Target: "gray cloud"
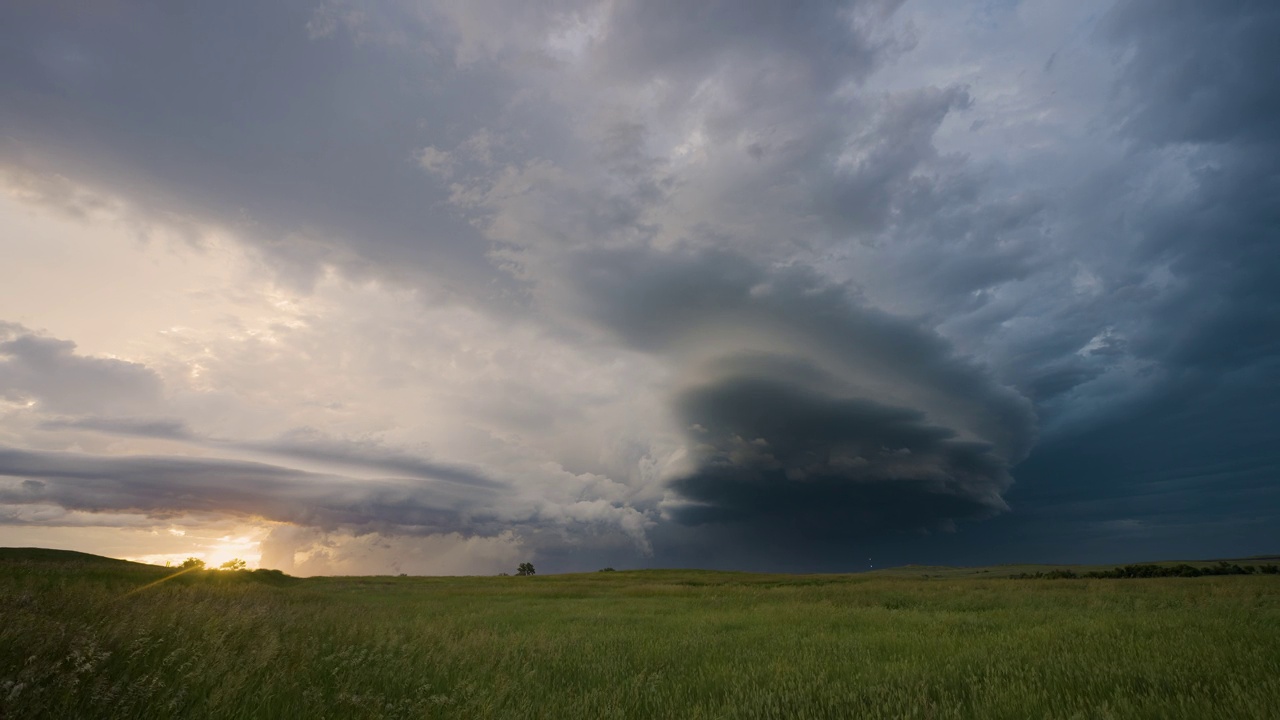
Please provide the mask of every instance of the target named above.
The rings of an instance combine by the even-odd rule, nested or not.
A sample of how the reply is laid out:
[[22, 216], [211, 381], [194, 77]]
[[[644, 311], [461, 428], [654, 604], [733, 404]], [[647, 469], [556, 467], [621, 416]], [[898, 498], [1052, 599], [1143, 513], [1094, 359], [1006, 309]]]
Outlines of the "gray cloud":
[[176, 419], [124, 417], [103, 417], [91, 416], [79, 418], [61, 418], [42, 422], [38, 427], [43, 430], [55, 431], [64, 430], [86, 430], [114, 435], [132, 436], [176, 440], [189, 440], [195, 438], [186, 423]]
[[229, 443], [233, 447], [297, 459], [315, 461], [341, 467], [376, 470], [403, 476], [437, 480], [469, 486], [496, 489], [507, 487], [506, 483], [495, 480], [476, 469], [436, 462], [411, 454], [366, 441], [339, 440], [328, 437], [312, 429], [300, 429], [270, 442], [251, 442]]
[[[588, 499], [557, 504], [515, 492], [453, 482], [395, 478], [361, 479], [326, 473], [314, 473], [271, 464], [224, 459], [175, 456], [110, 456], [0, 448], [0, 478], [12, 478], [8, 484], [0, 480], [0, 505], [36, 507], [53, 505], [66, 511], [105, 514], [141, 514], [160, 522], [191, 514], [282, 522], [311, 532], [353, 534], [377, 533], [385, 537], [410, 536], [508, 537], [503, 543], [517, 542], [529, 552], [554, 554], [584, 543], [634, 557], [640, 552], [646, 520], [633, 509]], [[53, 512], [47, 523], [57, 526], [60, 516]], [[20, 513], [14, 521], [28, 522]]]
[[209, 447], [247, 451], [340, 467], [391, 473], [397, 476], [442, 481], [492, 489], [507, 486], [473, 468], [434, 462], [412, 454], [389, 448], [374, 442], [335, 439], [310, 428], [296, 430], [270, 441], [251, 442], [227, 440], [198, 436], [182, 420], [121, 417], [91, 417], [69, 419], [63, 418], [42, 422], [39, 427], [44, 430], [86, 430], [108, 434], [185, 441]]
[[158, 375], [144, 365], [120, 360], [77, 355], [74, 342], [39, 336], [16, 324], [0, 322], [0, 397], [17, 402], [34, 401], [44, 410], [55, 412], [114, 412], [151, 409], [161, 401], [163, 385]]
[[649, 2], [637, 1], [618, 3], [609, 15], [603, 40], [596, 49], [611, 75], [629, 76], [642, 83], [655, 77], [698, 80], [736, 63], [773, 65], [776, 73], [790, 73], [787, 80], [829, 87], [850, 77], [862, 77], [879, 62], [881, 54], [894, 45], [894, 38], [876, 36], [875, 24], [892, 14], [903, 0], [882, 0], [858, 4], [821, 0], [787, 3], [766, 0], [693, 6], [679, 2]]
[[458, 74], [426, 53], [404, 53], [344, 37], [310, 39], [305, 29], [312, 12], [311, 3], [291, 2], [267, 7], [244, 2], [186, 11], [112, 3], [84, 13], [56, 3], [6, 9], [0, 26], [5, 50], [0, 72], [0, 160], [43, 174], [54, 168], [87, 184], [123, 193], [153, 214], [187, 217], [233, 226], [274, 261], [283, 277], [305, 287], [324, 264], [342, 266], [351, 273], [435, 268], [453, 292], [476, 296], [470, 289], [499, 278], [482, 258], [487, 247], [461, 219], [443, 207], [445, 198], [418, 169], [411, 153], [423, 144], [425, 126], [463, 137], [469, 132], [451, 113], [494, 114], [500, 98], [476, 89], [490, 85], [482, 68]]
[[0, 491], [0, 503], [17, 504], [52, 503], [69, 510], [96, 512], [137, 512], [159, 517], [196, 512], [230, 514], [322, 528], [426, 534], [461, 531], [481, 532], [487, 527], [493, 535], [506, 528], [486, 506], [494, 500], [492, 489], [408, 480], [363, 480], [300, 471], [270, 464], [208, 458], [152, 456], [111, 457], [2, 448], [0, 452], [0, 475], [25, 479]]

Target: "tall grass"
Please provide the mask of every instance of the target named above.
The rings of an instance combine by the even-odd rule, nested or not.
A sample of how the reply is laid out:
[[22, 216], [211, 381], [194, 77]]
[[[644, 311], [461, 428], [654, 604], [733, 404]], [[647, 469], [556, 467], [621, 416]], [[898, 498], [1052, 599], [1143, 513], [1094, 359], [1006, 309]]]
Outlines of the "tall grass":
[[649, 571], [505, 578], [273, 578], [244, 573], [193, 573], [132, 592], [164, 575], [146, 568], [44, 563], [0, 561], [0, 717], [615, 718], [1280, 718], [1280, 578], [1270, 576], [1067, 581], [870, 578], [863, 576], [782, 576], [682, 571]]

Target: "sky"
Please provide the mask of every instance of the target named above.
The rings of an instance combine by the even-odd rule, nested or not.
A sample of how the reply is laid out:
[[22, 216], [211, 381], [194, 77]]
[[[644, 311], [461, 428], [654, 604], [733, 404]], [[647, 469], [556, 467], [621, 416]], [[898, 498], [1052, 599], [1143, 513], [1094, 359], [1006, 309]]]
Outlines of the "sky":
[[1280, 44], [1280, 5], [1272, 2], [930, 0], [673, 2], [665, 0], [282, 0], [187, 4], [54, 0], [0, 5], [0, 546], [50, 546], [160, 563], [196, 556], [215, 564], [236, 557], [294, 574], [497, 574], [529, 560], [543, 573], [657, 566], [838, 573], [896, 564], [1101, 563], [1242, 556], [1280, 551]]

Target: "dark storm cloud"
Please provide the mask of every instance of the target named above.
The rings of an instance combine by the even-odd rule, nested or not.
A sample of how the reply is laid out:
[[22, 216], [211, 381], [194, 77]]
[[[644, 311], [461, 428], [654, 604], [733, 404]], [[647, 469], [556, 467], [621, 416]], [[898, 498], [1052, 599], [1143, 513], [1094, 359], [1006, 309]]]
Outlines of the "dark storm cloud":
[[306, 472], [268, 464], [230, 460], [169, 456], [108, 457], [69, 453], [29, 451], [0, 447], [0, 475], [22, 480], [0, 486], [0, 504], [53, 504], [68, 510], [92, 512], [134, 512], [161, 518], [186, 513], [213, 513], [253, 517], [320, 528], [427, 534], [445, 532], [499, 532], [505, 528], [486, 507], [493, 501], [492, 489], [406, 480], [364, 480]]
[[[1173, 12], [1162, 8], [1157, 26], [1140, 34], [1128, 29], [1137, 52], [1127, 68], [1131, 83], [1148, 83], [1131, 89], [1126, 133], [1161, 150], [1188, 154], [1190, 193], [1136, 221], [1144, 235], [1142, 262], [1166, 264], [1183, 285], [1183, 292], [1170, 294], [1154, 306], [1151, 330], [1135, 341], [1135, 350], [1177, 367], [1216, 373], [1268, 361], [1280, 354], [1280, 286], [1274, 281], [1280, 269], [1280, 112], [1280, 55], [1272, 41], [1280, 28], [1280, 13], [1273, 4], [1258, 4], [1206, 13], [1207, 6], [1181, 4]], [[1163, 61], [1173, 67], [1158, 71], [1155, 66]]]
[[35, 401], [41, 410], [57, 412], [97, 412], [152, 408], [160, 401], [163, 387], [159, 376], [145, 365], [113, 359], [77, 355], [75, 343], [36, 335], [20, 325], [0, 322], [0, 397], [15, 402]]
[[680, 412], [699, 455], [699, 467], [693, 474], [674, 480], [670, 486], [690, 503], [672, 510], [676, 521], [690, 525], [715, 524], [734, 526], [755, 543], [789, 543], [801, 547], [813, 542], [860, 538], [898, 531], [950, 527], [955, 519], [986, 517], [1007, 509], [999, 494], [1011, 483], [1006, 463], [985, 443], [958, 440], [953, 431], [927, 423], [924, 413], [854, 398], [844, 399], [794, 381], [737, 375], [688, 392], [680, 398]]
[[[1034, 351], [1045, 361], [1029, 384], [1038, 399], [1054, 399], [1054, 411], [1075, 418], [1070, 427], [1047, 438], [1016, 471], [1019, 481], [1007, 495], [1019, 512], [978, 533], [1005, 533], [1035, 556], [1108, 561], [1125, 549], [1124, 558], [1199, 557], [1269, 551], [1280, 539], [1280, 494], [1277, 490], [1276, 428], [1280, 422], [1280, 177], [1280, 50], [1274, 40], [1280, 32], [1280, 9], [1273, 3], [1121, 2], [1102, 22], [1103, 37], [1125, 53], [1110, 110], [1118, 138], [1128, 145], [1133, 172], [1114, 184], [1114, 195], [1096, 207], [1138, 240], [1126, 250], [1108, 248], [1098, 304], [1075, 315], [1063, 314], [1054, 329], [1070, 336], [1076, 323], [1100, 316], [1120, 334], [1080, 354], [1046, 341]], [[1090, 382], [1107, 383], [1106, 372], [1125, 364], [1140, 366], [1124, 382], [1102, 385], [1128, 400], [1109, 404], [1088, 391]], [[1131, 188], [1171, 177], [1180, 179], [1164, 192], [1134, 192]], [[1155, 284], [1143, 278], [1159, 267], [1166, 275]]]
[[1186, 191], [1166, 204], [1137, 209], [1132, 223], [1143, 238], [1137, 256], [1129, 260], [1139, 268], [1166, 264], [1178, 282], [1178, 291], [1166, 293], [1151, 305], [1150, 327], [1130, 344], [1134, 351], [1175, 368], [1216, 373], [1273, 361], [1280, 351], [1280, 286], [1274, 281], [1280, 269], [1280, 76], [1280, 50], [1273, 41], [1280, 29], [1280, 6], [1263, 2], [1223, 4], [1130, 2], [1120, 4], [1107, 19], [1106, 29], [1111, 40], [1132, 53], [1121, 73], [1115, 111], [1123, 121], [1122, 133], [1148, 151], [1180, 154], [1187, 158]]
[[1252, 377], [1259, 381], [1260, 400], [1268, 401], [1276, 385], [1270, 381], [1280, 353], [1280, 218], [1280, 50], [1273, 41], [1280, 29], [1280, 10], [1274, 3], [1203, 4], [1183, 2], [1166, 4], [1134, 2], [1120, 5], [1108, 20], [1112, 39], [1133, 53], [1120, 75], [1123, 93], [1117, 103], [1126, 136], [1158, 152], [1183, 154], [1188, 160], [1187, 189], [1181, 196], [1141, 214], [1133, 221], [1144, 240], [1134, 261], [1147, 266], [1166, 264], [1174, 278], [1173, 288], [1150, 304], [1149, 326], [1129, 342], [1130, 351], [1159, 362], [1169, 370], [1169, 390], [1176, 395], [1217, 387], [1229, 393], [1228, 380]]
[[956, 520], [988, 517], [1008, 508], [1000, 496], [1012, 481], [1008, 467], [1023, 458], [1036, 435], [1036, 419], [1028, 401], [993, 380], [983, 368], [957, 355], [946, 341], [915, 323], [868, 307], [851, 291], [800, 268], [766, 268], [730, 253], [613, 251], [593, 253], [572, 273], [597, 322], [636, 349], [666, 357], [682, 370], [675, 411], [686, 431], [697, 469], [669, 484], [683, 503], [670, 513], [684, 525], [727, 529], [746, 539], [791, 547], [914, 530], [950, 528]]
[[1103, 29], [1113, 41], [1132, 50], [1133, 55], [1125, 65], [1117, 85], [1125, 131], [1156, 142], [1223, 143], [1260, 141], [1271, 145], [1276, 140], [1276, 119], [1280, 114], [1280, 50], [1275, 42], [1275, 32], [1280, 23], [1280, 7], [1266, 0], [1225, 3], [1204, 3], [1191, 0], [1134, 0], [1119, 3], [1104, 21]]
[[[1280, 539], [1275, 528], [1280, 517], [1280, 454], [1276, 450], [1276, 419], [1280, 417], [1280, 388], [1267, 377], [1205, 378], [1186, 373], [1181, 383], [1170, 383], [1144, 401], [1098, 419], [1075, 432], [1052, 438], [1039, 446], [1017, 469], [1019, 481], [1007, 496], [1017, 511], [973, 538], [975, 549], [1004, 535], [1017, 543], [1021, 554], [1001, 561], [1041, 559], [1064, 562], [1135, 561], [1168, 557], [1217, 557], [1269, 552]], [[1268, 377], [1276, 377], [1280, 367], [1273, 367]]]
[[[1057, 152], [1067, 176], [1058, 180], [1041, 165], [1007, 168], [1027, 195], [1009, 208], [1013, 233], [1001, 232], [998, 224], [973, 228], [1013, 253], [998, 256], [968, 242], [967, 222], [999, 208], [987, 195], [1000, 185], [972, 174], [935, 184], [908, 215], [907, 227], [922, 234], [923, 243], [905, 243], [907, 261], [883, 272], [889, 286], [913, 290], [923, 314], [972, 346], [990, 345], [979, 351], [1002, 379], [1034, 399], [1047, 427], [1068, 416], [1087, 424], [1127, 410], [1125, 403], [1140, 394], [1202, 392], [1226, 373], [1261, 374], [1280, 350], [1280, 290], [1274, 280], [1280, 268], [1280, 172], [1280, 140], [1273, 105], [1279, 101], [1273, 37], [1280, 27], [1275, 7], [1265, 3], [1224, 4], [1121, 2], [1100, 20], [1096, 41], [1116, 58], [1114, 91], [1096, 121], [1115, 157], [1089, 156], [1082, 141], [1080, 175], [1071, 180], [1065, 149]], [[964, 284], [950, 253], [958, 247], [992, 271], [995, 284]], [[1056, 197], [1043, 191], [1061, 182]]]
[[805, 268], [764, 268], [734, 253], [670, 251], [666, 252], [604, 251], [580, 256], [574, 273], [583, 302], [599, 323], [636, 349], [678, 357], [696, 377], [688, 356], [728, 357], [743, 351], [793, 356], [813, 363], [864, 396], [926, 411], [933, 422], [949, 423], [997, 447], [1002, 456], [1014, 462], [1022, 458], [1034, 440], [1037, 421], [1030, 405], [1023, 397], [994, 381], [983, 368], [957, 355], [945, 340], [915, 323], [866, 306], [845, 286], [830, 284]]

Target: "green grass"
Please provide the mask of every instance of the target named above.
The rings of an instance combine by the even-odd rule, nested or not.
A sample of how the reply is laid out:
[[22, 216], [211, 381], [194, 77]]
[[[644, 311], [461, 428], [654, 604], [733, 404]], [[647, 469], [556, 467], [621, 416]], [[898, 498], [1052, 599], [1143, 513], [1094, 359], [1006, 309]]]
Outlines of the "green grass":
[[1280, 577], [1248, 576], [1130, 580], [1015, 580], [974, 576], [927, 579], [887, 574], [794, 576], [696, 571], [644, 571], [502, 578], [283, 578], [251, 573], [193, 572], [138, 590], [173, 571], [130, 563], [0, 551], [0, 717], [601, 718], [1280, 718]]

